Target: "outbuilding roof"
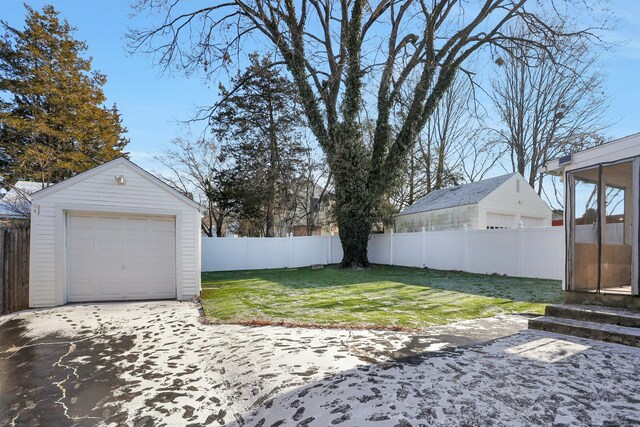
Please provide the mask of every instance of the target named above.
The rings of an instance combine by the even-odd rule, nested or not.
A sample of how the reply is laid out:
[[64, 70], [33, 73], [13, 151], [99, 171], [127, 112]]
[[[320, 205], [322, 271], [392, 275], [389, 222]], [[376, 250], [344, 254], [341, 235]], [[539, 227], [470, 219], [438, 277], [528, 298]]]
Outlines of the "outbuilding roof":
[[167, 184], [152, 174], [124, 157], [120, 157], [115, 159], [84, 172], [64, 180], [56, 184], [40, 190], [32, 194], [32, 199], [35, 201], [75, 184], [92, 176], [96, 175], [116, 166], [121, 165], [126, 167], [173, 196], [179, 200], [199, 210], [202, 207], [196, 202]]
[[28, 213], [30, 208], [31, 194], [43, 189], [51, 184], [31, 181], [21, 181], [16, 182], [4, 196], [0, 200], [0, 217], [9, 218], [18, 218], [23, 217], [25, 212]]
[[434, 191], [428, 194], [403, 210], [399, 215], [404, 215], [431, 211], [448, 208], [476, 204], [517, 173], [512, 173], [470, 183], [446, 188]]

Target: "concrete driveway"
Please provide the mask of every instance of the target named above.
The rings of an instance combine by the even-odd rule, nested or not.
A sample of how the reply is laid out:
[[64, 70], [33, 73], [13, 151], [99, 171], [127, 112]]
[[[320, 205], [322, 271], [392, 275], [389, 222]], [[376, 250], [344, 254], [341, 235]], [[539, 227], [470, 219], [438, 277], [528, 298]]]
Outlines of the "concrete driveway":
[[394, 332], [297, 329], [200, 324], [197, 304], [172, 302], [77, 305], [22, 312], [0, 318], [0, 423], [4, 425], [149, 425], [315, 426], [532, 425], [630, 425], [640, 423], [640, 349], [525, 330], [527, 319], [517, 316], [497, 317], [429, 329], [419, 336]]

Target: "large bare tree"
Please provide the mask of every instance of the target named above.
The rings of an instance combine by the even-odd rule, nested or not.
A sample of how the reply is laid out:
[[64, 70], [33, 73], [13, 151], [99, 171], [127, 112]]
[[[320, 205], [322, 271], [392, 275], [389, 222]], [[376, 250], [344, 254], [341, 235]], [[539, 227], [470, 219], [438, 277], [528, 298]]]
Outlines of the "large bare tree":
[[166, 169], [158, 176], [173, 188], [198, 202], [202, 208], [201, 232], [210, 237], [223, 237], [227, 223], [236, 211], [236, 205], [235, 194], [224, 172], [226, 166], [222, 164], [219, 158], [219, 150], [215, 145], [207, 141], [194, 142], [176, 137], [172, 142], [173, 147], [154, 157]]
[[[464, 159], [458, 155], [460, 146], [476, 146], [482, 143], [478, 138], [482, 123], [477, 117], [477, 106], [474, 99], [472, 82], [461, 73], [447, 91], [419, 134], [412, 153], [400, 179], [398, 191], [392, 193], [393, 202], [399, 209], [412, 204], [417, 200], [432, 191], [462, 183], [464, 177], [462, 168]], [[402, 117], [409, 105], [402, 104], [398, 114]], [[405, 97], [410, 98], [408, 93]]]
[[[132, 50], [151, 52], [162, 67], [176, 66], [188, 72], [201, 70], [214, 75], [222, 68], [242, 66], [243, 49], [257, 47], [273, 55], [272, 66], [285, 66], [292, 76], [303, 105], [309, 127], [325, 154], [334, 179], [337, 220], [344, 254], [342, 267], [368, 266], [367, 245], [373, 218], [394, 180], [402, 170], [419, 134], [458, 73], [472, 56], [483, 50], [488, 53], [520, 46], [542, 51], [568, 37], [589, 37], [589, 29], [568, 28], [560, 11], [576, 11], [583, 1], [559, 0], [542, 3], [523, 0], [486, 0], [474, 2], [450, 0], [378, 0], [371, 2], [360, 0], [211, 0], [210, 4], [197, 8], [179, 0], [140, 0], [136, 9], [160, 13], [162, 21], [152, 28], [135, 31], [131, 35]], [[393, 132], [392, 109], [409, 82], [411, 97], [407, 114], [397, 132]], [[361, 126], [366, 106], [375, 123], [373, 141], [369, 144], [363, 136]], [[512, 23], [527, 26], [536, 37], [514, 38], [504, 31]]]
[[[608, 103], [602, 88], [602, 76], [597, 66], [596, 59], [582, 40], [564, 40], [562, 44], [551, 46], [548, 52], [544, 52], [527, 61], [521, 58], [532, 58], [528, 47], [518, 47], [502, 63], [501, 72], [493, 82], [492, 98], [499, 122], [495, 130], [497, 136], [493, 141], [509, 154], [510, 170], [520, 173], [540, 195], [543, 190], [542, 168], [549, 160], [604, 142], [601, 132], [606, 128], [602, 119]], [[519, 29], [516, 34], [520, 36], [529, 30]]]

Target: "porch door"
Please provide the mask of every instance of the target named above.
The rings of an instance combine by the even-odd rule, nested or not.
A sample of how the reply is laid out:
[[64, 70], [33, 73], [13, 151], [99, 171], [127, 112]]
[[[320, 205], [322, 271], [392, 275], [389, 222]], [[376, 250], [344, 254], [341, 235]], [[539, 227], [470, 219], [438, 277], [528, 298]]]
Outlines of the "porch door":
[[638, 160], [601, 165], [592, 168], [571, 172], [569, 179], [572, 190], [570, 196], [571, 203], [570, 210], [568, 249], [568, 278], [569, 290], [623, 294], [637, 294], [638, 268], [638, 186]]
[[568, 225], [570, 238], [568, 244], [569, 290], [578, 291], [597, 291], [599, 282], [599, 258], [600, 228], [599, 213], [600, 209], [599, 198], [599, 168], [595, 167], [570, 173], [570, 189], [573, 196], [570, 209], [571, 217]]

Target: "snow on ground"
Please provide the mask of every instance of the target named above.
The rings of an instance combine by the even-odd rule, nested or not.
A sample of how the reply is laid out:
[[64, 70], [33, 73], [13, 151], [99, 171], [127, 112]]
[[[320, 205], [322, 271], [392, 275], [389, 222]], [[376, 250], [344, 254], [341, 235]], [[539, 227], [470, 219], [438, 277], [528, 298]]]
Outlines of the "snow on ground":
[[19, 313], [0, 318], [0, 374], [8, 378], [0, 386], [0, 419], [12, 419], [17, 426], [35, 420], [84, 425], [188, 425], [276, 426], [281, 425], [409, 426], [430, 425], [626, 425], [640, 423], [640, 380], [636, 377], [640, 363], [640, 349], [526, 330], [526, 317], [502, 316], [430, 328], [420, 334], [379, 331], [234, 326], [201, 324], [197, 304], [173, 302], [74, 305]]

